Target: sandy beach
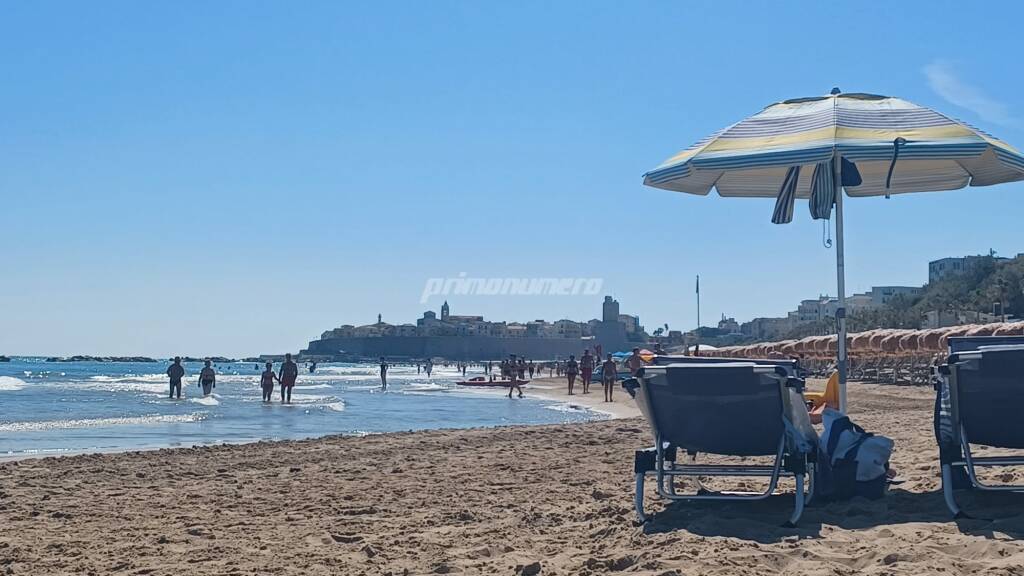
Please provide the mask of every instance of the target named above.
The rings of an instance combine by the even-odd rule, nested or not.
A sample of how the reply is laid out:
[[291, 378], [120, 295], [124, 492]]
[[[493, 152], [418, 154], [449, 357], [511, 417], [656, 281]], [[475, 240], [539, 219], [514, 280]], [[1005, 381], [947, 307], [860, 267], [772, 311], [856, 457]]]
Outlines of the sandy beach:
[[[636, 417], [581, 424], [406, 433], [146, 452], [21, 460], [0, 465], [0, 573], [43, 575], [90, 574], [170, 575], [191, 574], [535, 574], [740, 574], [1024, 574], [1024, 495], [960, 495], [961, 504], [979, 519], [952, 522], [938, 492], [936, 453], [931, 431], [931, 389], [858, 385], [851, 387], [853, 417], [868, 429], [892, 436], [897, 442], [893, 463], [906, 481], [881, 502], [857, 500], [808, 509], [798, 529], [780, 528], [792, 499], [781, 496], [756, 505], [724, 504], [668, 507], [650, 494], [647, 511], [658, 513], [647, 527], [633, 525], [631, 464], [633, 449], [652, 443], [646, 424]], [[1005, 474], [1003, 480], [1020, 480], [1020, 474]]]
[[613, 418], [626, 418], [640, 416], [640, 412], [632, 398], [618, 384], [613, 394], [613, 402], [604, 402], [603, 385], [599, 383], [592, 383], [589, 394], [582, 394], [582, 385], [578, 379], [572, 396], [568, 395], [567, 381], [564, 377], [534, 378], [524, 389], [524, 395], [529, 398], [539, 398], [564, 402], [577, 407], [587, 409], [607, 415]]

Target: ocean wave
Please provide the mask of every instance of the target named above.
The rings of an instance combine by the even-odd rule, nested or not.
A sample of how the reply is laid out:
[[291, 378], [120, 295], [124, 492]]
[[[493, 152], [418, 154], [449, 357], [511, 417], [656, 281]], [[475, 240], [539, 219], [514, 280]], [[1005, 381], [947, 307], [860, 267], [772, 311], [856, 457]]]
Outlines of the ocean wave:
[[427, 392], [428, 391], [443, 391], [449, 389], [444, 386], [433, 383], [412, 383], [404, 387], [404, 390], [411, 391]]
[[207, 406], [215, 406], [220, 404], [219, 398], [212, 396], [205, 396], [203, 397], [193, 398], [189, 398], [189, 401], [199, 404]]
[[297, 385], [294, 387], [296, 390], [321, 389], [332, 388], [331, 384], [315, 384], [313, 385]]
[[333, 400], [334, 396], [303, 394], [293, 393], [291, 396], [293, 403], [304, 404], [314, 404], [329, 400]]
[[342, 401], [335, 402], [329, 403], [323, 406], [331, 411], [341, 412], [345, 410], [345, 403]]
[[156, 382], [168, 380], [166, 374], [126, 374], [121, 376], [99, 375], [90, 376], [88, 380], [99, 382]]
[[577, 413], [575, 414], [585, 413], [590, 410], [586, 407], [574, 404], [562, 403], [552, 404], [543, 406], [547, 409], [567, 413]]
[[20, 390], [26, 387], [27, 383], [19, 378], [7, 376], [0, 376], [0, 391], [15, 391]]
[[0, 423], [0, 432], [19, 432], [42, 431], [65, 429], [74, 429], [98, 427], [107, 427], [129, 425], [143, 425], [152, 424], [197, 422], [203, 420], [205, 416], [201, 413], [180, 415], [155, 415], [132, 417], [124, 417], [85, 419], [75, 419]]

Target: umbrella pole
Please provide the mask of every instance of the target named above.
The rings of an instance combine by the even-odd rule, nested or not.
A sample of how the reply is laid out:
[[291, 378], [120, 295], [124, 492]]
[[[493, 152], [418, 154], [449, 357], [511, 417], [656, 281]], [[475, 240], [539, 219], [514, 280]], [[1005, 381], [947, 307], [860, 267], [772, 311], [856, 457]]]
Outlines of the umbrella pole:
[[846, 392], [847, 376], [847, 344], [846, 340], [847, 330], [846, 326], [844, 240], [843, 217], [843, 194], [841, 168], [841, 158], [837, 151], [834, 156], [833, 162], [836, 214], [836, 246], [838, 306], [836, 312], [836, 316], [838, 324], [837, 349], [837, 368], [839, 375], [839, 408], [844, 414], [847, 410], [847, 396]]

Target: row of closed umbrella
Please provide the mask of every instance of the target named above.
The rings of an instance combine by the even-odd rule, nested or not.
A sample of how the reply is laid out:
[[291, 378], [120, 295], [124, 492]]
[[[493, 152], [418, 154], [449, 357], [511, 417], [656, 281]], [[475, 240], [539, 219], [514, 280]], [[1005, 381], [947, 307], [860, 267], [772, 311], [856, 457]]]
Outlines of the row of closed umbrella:
[[[892, 356], [906, 356], [944, 353], [948, 352], [948, 338], [962, 336], [1007, 336], [1024, 335], [1024, 322], [1001, 323], [962, 325], [942, 328], [914, 330], [906, 329], [877, 329], [847, 335], [847, 348], [850, 355], [865, 356], [887, 355]], [[715, 353], [716, 356], [739, 358], [774, 358], [800, 356], [815, 358], [834, 357], [838, 348], [838, 335], [812, 336], [797, 340], [789, 340], [719, 348]]]

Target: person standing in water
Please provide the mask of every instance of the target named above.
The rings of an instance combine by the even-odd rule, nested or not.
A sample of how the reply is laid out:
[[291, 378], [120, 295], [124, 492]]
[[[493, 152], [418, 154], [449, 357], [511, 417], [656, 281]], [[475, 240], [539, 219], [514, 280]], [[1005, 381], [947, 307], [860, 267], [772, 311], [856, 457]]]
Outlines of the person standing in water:
[[387, 376], [387, 371], [389, 367], [384, 356], [380, 356], [380, 376], [382, 384], [382, 390], [387, 391], [387, 382], [386, 378]]
[[206, 360], [203, 368], [200, 373], [199, 380], [199, 386], [202, 388], [204, 397], [210, 395], [215, 387], [216, 375], [215, 371], [211, 366], [211, 360]]
[[568, 395], [573, 395], [574, 383], [579, 370], [578, 364], [574, 355], [570, 355], [569, 359], [565, 365], [565, 373], [567, 377], [568, 385]]
[[611, 354], [608, 354], [606, 359], [602, 366], [602, 377], [606, 402], [612, 402], [612, 396], [614, 385], [617, 379], [617, 368]]
[[509, 385], [509, 391], [508, 398], [512, 398], [513, 387], [518, 393], [518, 398], [523, 398], [523, 393], [517, 378], [516, 359], [515, 355], [511, 353], [508, 365], [509, 367], [509, 373], [511, 381]]
[[174, 398], [181, 399], [182, 383], [182, 379], [186, 374], [181, 362], [181, 358], [177, 356], [174, 359], [173, 364], [167, 369], [166, 373], [169, 378], [169, 383], [170, 389], [169, 398]]
[[298, 369], [297, 365], [292, 359], [292, 355], [288, 352], [285, 356], [285, 361], [282, 365], [279, 371], [278, 379], [281, 385], [281, 403], [291, 403], [291, 397], [292, 389], [295, 385], [298, 374]]
[[534, 376], [535, 370], [535, 366], [531, 358], [528, 363], [527, 367], [530, 379], [532, 380]]
[[267, 361], [266, 364], [266, 369], [261, 376], [261, 383], [263, 402], [271, 402], [274, 385], [274, 381], [279, 380], [272, 367], [272, 362]]
[[595, 358], [590, 353], [589, 347], [584, 353], [580, 360], [580, 367], [583, 386], [583, 394], [589, 394], [589, 388], [595, 366]]
[[430, 377], [433, 369], [433, 364], [432, 359], [428, 358], [425, 365], [425, 371], [428, 378]]

